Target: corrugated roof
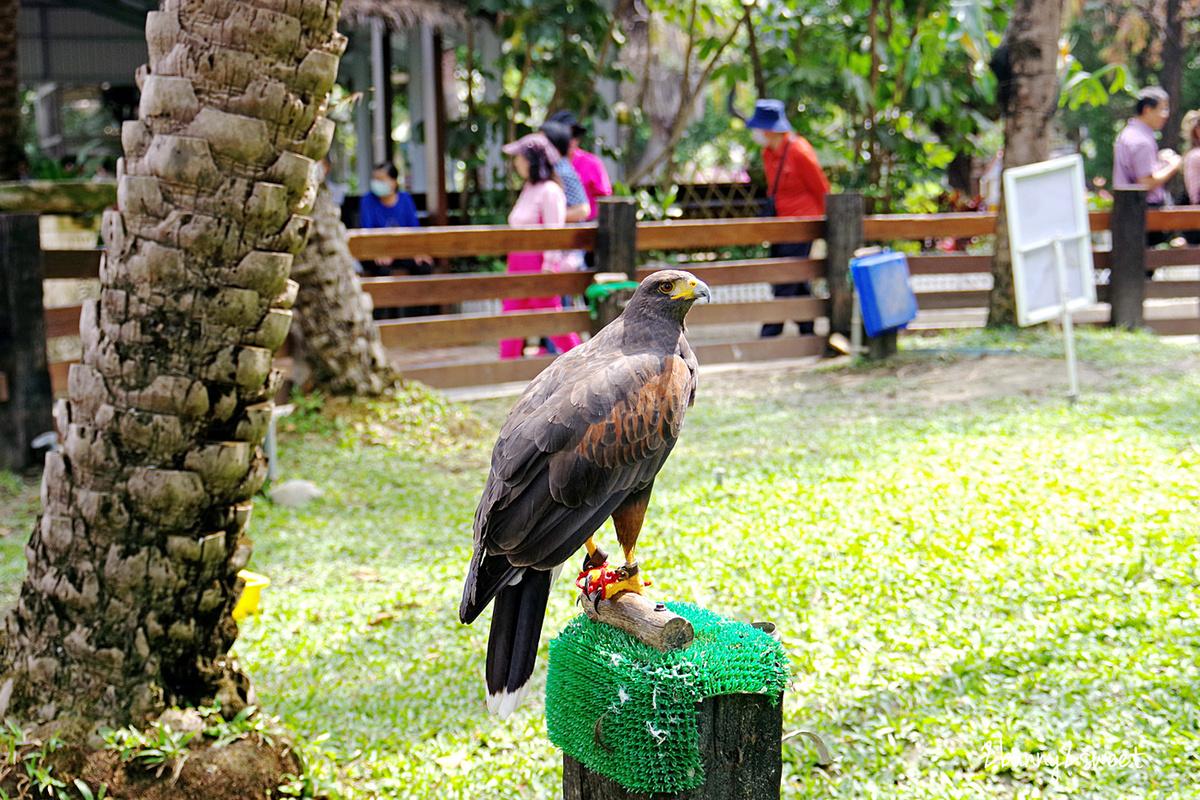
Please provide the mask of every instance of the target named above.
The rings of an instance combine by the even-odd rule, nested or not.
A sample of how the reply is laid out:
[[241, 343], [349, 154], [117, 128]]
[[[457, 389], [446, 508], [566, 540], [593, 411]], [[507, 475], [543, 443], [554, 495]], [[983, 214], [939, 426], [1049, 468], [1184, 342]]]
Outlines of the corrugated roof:
[[374, 18], [382, 19], [392, 30], [401, 30], [414, 27], [422, 23], [438, 27], [465, 27], [468, 20], [467, 4], [461, 0], [343, 0], [341, 16], [345, 22], [362, 25]]
[[[439, 27], [461, 27], [467, 25], [468, 15], [465, 0], [343, 0], [341, 17], [343, 21], [353, 24], [367, 24], [371, 18], [380, 18], [393, 30], [411, 28], [423, 23]], [[87, 10], [136, 27], [142, 27], [147, 12], [158, 8], [158, 0], [56, 0], [52, 3], [23, 0], [22, 6], [39, 6], [54, 5]]]

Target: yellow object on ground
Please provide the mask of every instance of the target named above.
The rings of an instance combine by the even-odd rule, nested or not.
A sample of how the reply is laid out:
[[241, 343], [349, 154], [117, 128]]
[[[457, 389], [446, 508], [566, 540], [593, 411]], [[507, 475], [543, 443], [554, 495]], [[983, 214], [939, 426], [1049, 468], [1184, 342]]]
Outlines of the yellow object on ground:
[[242, 593], [232, 613], [235, 620], [241, 622], [246, 616], [258, 613], [262, 587], [270, 585], [270, 580], [265, 576], [243, 570], [238, 573], [245, 583]]

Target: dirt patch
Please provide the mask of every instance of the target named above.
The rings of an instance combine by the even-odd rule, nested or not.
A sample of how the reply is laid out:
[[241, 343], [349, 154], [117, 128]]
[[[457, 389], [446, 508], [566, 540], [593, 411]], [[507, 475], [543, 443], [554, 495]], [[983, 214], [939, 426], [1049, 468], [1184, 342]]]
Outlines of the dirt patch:
[[[1061, 395], [1065, 397], [1069, 391], [1068, 369], [1065, 360], [1026, 356], [986, 354], [971, 358], [937, 357], [859, 373], [838, 376], [812, 387], [818, 391], [836, 388], [851, 391], [879, 390], [882, 397], [893, 398], [902, 397], [908, 404], [932, 408], [1007, 397]], [[1078, 364], [1078, 379], [1080, 388], [1094, 387], [1104, 382], [1105, 376], [1098, 370], [1084, 364]], [[887, 387], [877, 385], [883, 377], [889, 378]]]
[[48, 797], [38, 789], [39, 778], [50, 775], [72, 789], [65, 796], [78, 796], [76, 781], [82, 782], [98, 797], [101, 786], [105, 788], [104, 796], [116, 800], [241, 800], [281, 797], [279, 786], [302, 772], [300, 759], [283, 744], [263, 741], [240, 740], [215, 748], [211, 743], [194, 745], [175, 761], [158, 767], [120, 761], [119, 754], [112, 750], [93, 750], [77, 746], [63, 746], [38, 759], [22, 758], [17, 765], [0, 764], [0, 797], [31, 798]]
[[[931, 408], [1005, 398], [1067, 396], [1070, 387], [1066, 360], [1020, 353], [995, 352], [967, 353], [919, 351], [900, 355], [880, 364], [853, 367], [848, 359], [784, 365], [758, 365], [706, 371], [701, 376], [701, 393], [711, 398], [748, 398], [801, 393], [854, 402], [888, 402], [898, 399], [912, 406]], [[1130, 369], [1150, 373], [1189, 368], [1194, 359], [1182, 352], [1179, 364], [1167, 366], [1161, 363], [1139, 367], [1103, 368], [1079, 362], [1078, 377], [1081, 392], [1096, 390], [1117, 380]]]

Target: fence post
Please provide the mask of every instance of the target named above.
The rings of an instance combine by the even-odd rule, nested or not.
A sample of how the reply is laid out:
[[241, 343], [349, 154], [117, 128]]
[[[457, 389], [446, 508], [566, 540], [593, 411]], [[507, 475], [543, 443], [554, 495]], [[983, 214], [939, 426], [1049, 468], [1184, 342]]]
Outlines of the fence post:
[[595, 251], [595, 260], [598, 271], [604, 272], [625, 273], [630, 280], [636, 281], [637, 261], [637, 236], [636, 201], [630, 197], [598, 197], [598, 212]]
[[681, 800], [765, 800], [779, 798], [782, 775], [782, 695], [775, 698], [751, 694], [730, 694], [704, 698], [698, 705], [697, 719], [700, 756], [706, 778], [702, 786], [677, 792], [648, 794], [626, 789], [614, 781], [589, 769], [570, 755], [563, 755], [563, 800]]
[[18, 470], [31, 466], [37, 459], [30, 442], [39, 434], [53, 430], [53, 397], [48, 366], [42, 286], [43, 274], [40, 245], [38, 214], [0, 214], [0, 469]]
[[[637, 250], [636, 203], [632, 197], [597, 197], [598, 211], [595, 250], [595, 265], [599, 272], [624, 273], [629, 281], [637, 281]], [[632, 296], [633, 290], [621, 289], [604, 294], [597, 300], [592, 322], [592, 335], [596, 334], [619, 315]]]
[[828, 288], [830, 299], [830, 334], [838, 333], [850, 338], [854, 302], [849, 263], [854, 254], [863, 244], [864, 199], [860, 193], [846, 193], [826, 195], [826, 268]]
[[1146, 274], [1145, 264], [1146, 244], [1146, 191], [1142, 189], [1119, 189], [1114, 191], [1114, 201], [1110, 218], [1112, 241], [1109, 295], [1111, 310], [1109, 327], [1121, 327], [1132, 330], [1144, 326], [1143, 311]]

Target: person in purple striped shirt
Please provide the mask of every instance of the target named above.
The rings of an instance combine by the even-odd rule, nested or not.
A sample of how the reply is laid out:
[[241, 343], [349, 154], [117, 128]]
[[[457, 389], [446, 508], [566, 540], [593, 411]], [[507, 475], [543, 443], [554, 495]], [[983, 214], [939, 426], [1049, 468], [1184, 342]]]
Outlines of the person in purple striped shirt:
[[1135, 112], [1114, 142], [1114, 188], [1147, 188], [1147, 204], [1153, 206], [1163, 206], [1168, 199], [1164, 184], [1180, 169], [1181, 158], [1171, 150], [1159, 150], [1156, 135], [1164, 126], [1170, 113], [1169, 99], [1165, 91], [1158, 87], [1148, 87], [1139, 93]]
[[[1164, 127], [1170, 114], [1169, 95], [1160, 87], [1147, 87], [1139, 92], [1135, 112], [1114, 142], [1113, 189], [1143, 188], [1147, 190], [1146, 201], [1150, 208], [1169, 206], [1170, 200], [1165, 185], [1181, 168], [1182, 158], [1172, 150], [1158, 148], [1156, 133]], [[1153, 231], [1147, 233], [1147, 245], [1151, 247], [1169, 240], [1170, 233]], [[1148, 279], [1154, 271], [1147, 271]]]

